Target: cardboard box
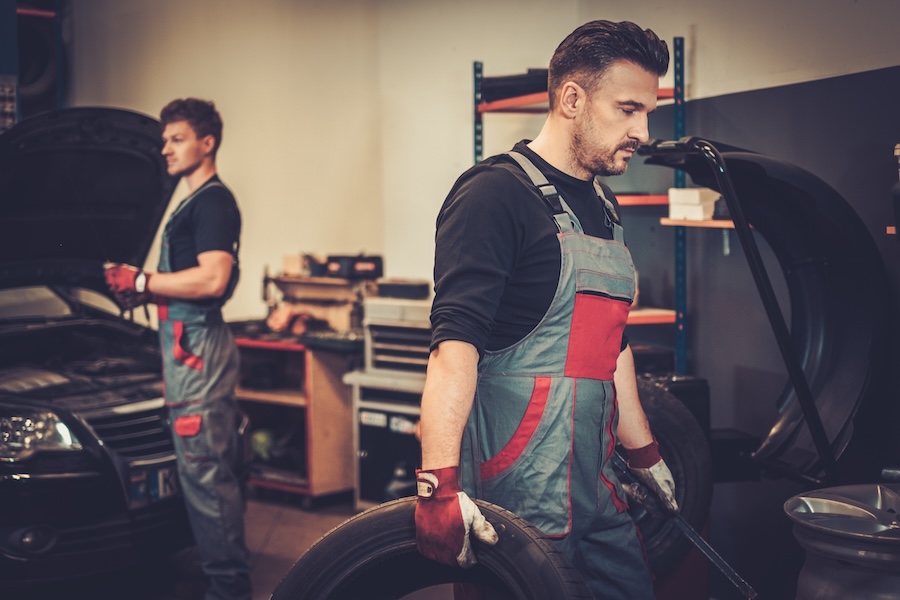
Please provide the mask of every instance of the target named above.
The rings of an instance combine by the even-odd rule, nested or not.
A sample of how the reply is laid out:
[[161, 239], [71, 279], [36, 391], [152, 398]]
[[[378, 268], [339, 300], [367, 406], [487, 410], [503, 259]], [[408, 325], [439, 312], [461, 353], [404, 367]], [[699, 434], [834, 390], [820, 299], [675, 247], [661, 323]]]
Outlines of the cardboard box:
[[708, 205], [693, 205], [669, 204], [669, 218], [675, 220], [694, 220], [699, 221], [711, 219], [714, 212], [714, 207], [712, 204]]
[[719, 193], [708, 188], [670, 188], [668, 192], [669, 200], [669, 218], [681, 220], [707, 220], [712, 218], [716, 201], [721, 197]]

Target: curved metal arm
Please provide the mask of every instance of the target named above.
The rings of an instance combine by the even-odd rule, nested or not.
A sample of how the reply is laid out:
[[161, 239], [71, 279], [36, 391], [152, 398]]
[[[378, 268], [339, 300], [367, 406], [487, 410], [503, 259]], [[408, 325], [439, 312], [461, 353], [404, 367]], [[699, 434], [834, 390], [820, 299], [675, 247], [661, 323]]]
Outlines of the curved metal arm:
[[688, 143], [699, 151], [712, 170], [731, 215], [740, 242], [747, 258], [749, 266], [773, 331], [812, 438], [823, 464], [826, 483], [833, 484], [838, 480], [836, 461], [798, 356], [792, 344], [790, 335], [754, 238], [737, 197], [729, 175], [726, 163], [716, 148], [708, 141], [698, 138], [689, 138]]

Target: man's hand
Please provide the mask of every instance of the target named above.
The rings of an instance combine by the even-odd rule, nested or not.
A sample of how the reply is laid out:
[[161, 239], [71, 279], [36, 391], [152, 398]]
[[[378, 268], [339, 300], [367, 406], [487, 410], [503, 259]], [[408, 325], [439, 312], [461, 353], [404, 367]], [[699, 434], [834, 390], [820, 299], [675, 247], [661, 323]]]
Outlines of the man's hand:
[[433, 470], [417, 470], [417, 493], [418, 497], [415, 515], [417, 545], [419, 552], [428, 558], [445, 564], [467, 568], [477, 563], [470, 539], [470, 532], [480, 541], [490, 545], [496, 544], [499, 538], [493, 527], [484, 517], [476, 504], [459, 488], [456, 466]]
[[154, 302], [154, 298], [153, 295], [147, 292], [140, 294], [133, 292], [119, 292], [114, 294], [115, 300], [119, 307], [125, 310], [130, 310], [143, 305]]
[[[131, 265], [116, 263], [104, 263], [104, 274], [106, 282], [109, 288], [114, 294], [125, 293], [142, 293], [146, 291], [146, 280], [147, 276], [137, 267]], [[141, 275], [142, 279], [137, 276]]]
[[655, 493], [657, 497], [661, 499], [667, 510], [672, 513], [677, 513], [679, 509], [675, 497], [675, 490], [674, 479], [669, 468], [659, 454], [657, 441], [653, 442], [647, 446], [639, 449], [627, 450], [628, 456], [627, 464], [630, 472]]

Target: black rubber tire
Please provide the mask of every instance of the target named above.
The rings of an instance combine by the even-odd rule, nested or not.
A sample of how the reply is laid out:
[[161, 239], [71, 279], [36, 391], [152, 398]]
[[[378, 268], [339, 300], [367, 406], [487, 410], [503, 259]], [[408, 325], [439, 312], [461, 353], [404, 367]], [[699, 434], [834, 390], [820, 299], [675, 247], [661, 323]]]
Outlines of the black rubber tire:
[[[638, 390], [642, 406], [647, 416], [651, 429], [659, 444], [660, 453], [671, 471], [675, 482], [676, 499], [679, 505], [680, 513], [691, 526], [700, 531], [707, 521], [712, 495], [712, 460], [708, 443], [700, 426], [685, 405], [662, 385], [639, 377]], [[678, 566], [692, 544], [663, 513], [652, 506], [648, 509], [632, 501], [629, 512], [641, 531], [651, 570], [658, 579], [665, 576]]]
[[519, 517], [499, 506], [476, 500], [482, 512], [498, 531], [500, 540], [494, 547], [475, 542], [478, 564], [470, 569], [448, 567], [422, 557], [416, 550], [414, 517], [416, 498], [409, 497], [381, 504], [349, 519], [318, 540], [295, 564], [272, 594], [271, 600], [396, 600], [413, 592], [448, 583], [477, 583], [491, 599], [526, 600], [572, 600], [593, 598], [580, 575], [561, 552], [535, 528]]

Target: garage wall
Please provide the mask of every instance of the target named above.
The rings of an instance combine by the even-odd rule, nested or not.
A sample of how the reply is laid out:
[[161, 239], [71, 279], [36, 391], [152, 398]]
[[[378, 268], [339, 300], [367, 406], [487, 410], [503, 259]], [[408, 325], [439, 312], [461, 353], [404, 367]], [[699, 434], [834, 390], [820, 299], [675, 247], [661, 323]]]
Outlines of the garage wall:
[[[885, 169], [894, 169], [889, 148], [872, 149], [871, 140], [900, 142], [895, 118], [873, 137], [865, 132], [883, 122], [870, 116], [872, 89], [850, 89], [837, 104], [804, 82], [822, 81], [830, 90], [842, 88], [841, 76], [900, 66], [900, 45], [895, 41], [900, 5], [896, 0], [813, 0], [781, 1], [649, 0], [634, 4], [599, 0], [459, 0], [453, 3], [416, 0], [258, 0], [252, 3], [235, 0], [94, 0], [71, 2], [72, 103], [120, 106], [154, 114], [172, 97], [194, 95], [215, 98], [227, 123], [220, 164], [224, 178], [235, 190], [244, 210], [243, 281], [225, 314], [230, 320], [264, 315], [258, 289], [265, 265], [277, 272], [283, 253], [383, 252], [388, 276], [431, 279], [435, 214], [456, 177], [472, 163], [472, 61], [483, 60], [486, 75], [514, 74], [546, 65], [558, 42], [580, 23], [596, 18], [635, 20], [666, 38], [686, 37], [688, 132], [757, 150], [800, 165], [826, 180], [854, 203], [887, 258], [897, 245], [883, 236], [884, 214]], [[752, 402], [747, 396], [776, 397], [785, 379], [760, 311], [758, 328], [746, 317], [739, 345], [722, 333], [736, 299], [752, 303], [758, 297], [750, 279], [734, 275], [745, 265], [735, 238], [727, 255], [720, 231], [691, 234], [691, 303], [703, 313], [692, 315], [692, 358], [697, 374], [710, 379], [714, 425], [763, 432], [772, 421], [772, 405]], [[716, 544], [753, 583], [775, 589], [796, 579], [797, 553], [780, 505], [799, 488], [784, 481], [717, 485], [710, 529]], [[670, 304], [672, 233], [655, 225], [660, 214], [634, 214], [629, 225], [637, 260], [648, 260], [641, 296]], [[544, 119], [536, 116], [485, 115], [485, 155], [505, 150], [518, 139], [535, 136]], [[647, 167], [609, 181], [618, 191], [662, 191], [672, 182], [668, 171]], [[660, 137], [671, 135], [664, 109], [658, 119]], [[729, 362], [719, 348], [738, 346], [740, 355]], [[900, 292], [900, 272], [891, 266], [892, 290]], [[890, 111], [891, 100], [880, 99], [874, 109]], [[728, 584], [716, 585], [727, 598]]]
[[[458, 174], [472, 162], [472, 61], [483, 61], [486, 75], [518, 74], [530, 67], [545, 67], [557, 45], [573, 28], [591, 19], [632, 20], [652, 29], [669, 42], [677, 35], [686, 38], [687, 98], [700, 98], [812, 80], [900, 64], [900, 47], [895, 42], [895, 24], [900, 17], [900, 3], [888, 0], [805, 0], [789, 3], [767, 0], [752, 3], [715, 0], [647, 0], [631, 3], [602, 0], [494, 0], [487, 2], [464, 0], [450, 4], [409, 0], [379, 1], [380, 85], [383, 100], [385, 241], [388, 267], [397, 274], [431, 277], [433, 217]], [[506, 150], [518, 139], [535, 136], [544, 120], [538, 116], [485, 114], [485, 155]], [[798, 106], [783, 106], [785, 112], [799, 110]], [[672, 85], [670, 74], [662, 85]]]
[[[259, 286], [265, 267], [277, 272], [283, 254], [303, 252], [332, 253], [383, 252], [388, 276], [431, 278], [433, 218], [453, 180], [472, 162], [472, 61], [483, 60], [487, 75], [511, 74], [546, 65], [557, 43], [580, 23], [595, 18], [630, 19], [652, 28], [668, 41], [677, 35], [686, 37], [688, 97], [696, 98], [767, 87], [900, 64], [900, 49], [892, 40], [900, 5], [892, 0], [832, 0], [826, 12], [818, 0], [801, 0], [788, 6], [775, 0], [747, 3], [708, 0], [650, 1], [628, 4], [597, 0], [462, 0], [453, 3], [406, 0], [335, 0], [325, 3], [308, 0], [134, 0], [71, 2], [69, 32], [72, 68], [68, 104], [117, 106], [154, 114], [173, 97], [193, 95], [215, 99], [227, 123], [219, 168], [244, 209], [243, 280], [225, 313], [230, 320], [263, 315]], [[542, 118], [490, 114], [486, 118], [486, 154], [502, 151], [519, 138], [536, 135]]]
[[[219, 154], [219, 172], [235, 193], [243, 211], [242, 280], [226, 310], [226, 318], [234, 319], [265, 315], [260, 293], [264, 268], [279, 272], [284, 254], [308, 252], [327, 254], [382, 251], [381, 160], [375, 4], [364, 0], [280, 1], [91, 0], [71, 3], [72, 79], [69, 102], [74, 105], [107, 105], [128, 108], [155, 115], [166, 102], [177, 97], [196, 96], [215, 100], [224, 120], [223, 146]], [[155, 255], [147, 263], [156, 267]]]

